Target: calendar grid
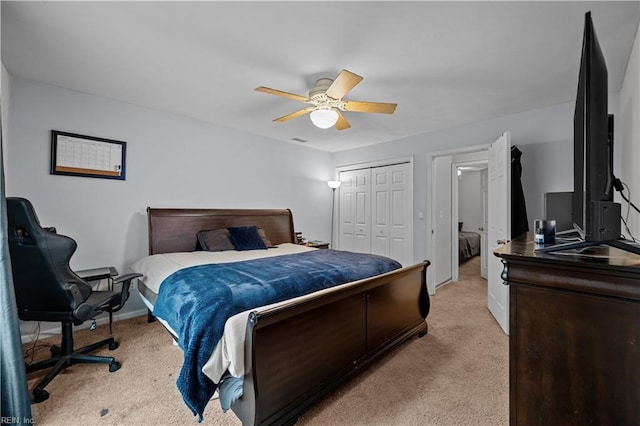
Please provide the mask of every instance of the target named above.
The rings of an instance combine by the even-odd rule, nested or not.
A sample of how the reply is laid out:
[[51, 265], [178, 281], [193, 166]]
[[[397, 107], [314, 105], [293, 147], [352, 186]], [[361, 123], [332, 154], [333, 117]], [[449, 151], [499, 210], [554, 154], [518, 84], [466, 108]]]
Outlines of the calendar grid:
[[73, 174], [85, 176], [105, 177], [123, 179], [124, 169], [124, 142], [102, 140], [54, 131], [53, 139], [55, 155], [52, 166], [52, 173], [67, 174]]

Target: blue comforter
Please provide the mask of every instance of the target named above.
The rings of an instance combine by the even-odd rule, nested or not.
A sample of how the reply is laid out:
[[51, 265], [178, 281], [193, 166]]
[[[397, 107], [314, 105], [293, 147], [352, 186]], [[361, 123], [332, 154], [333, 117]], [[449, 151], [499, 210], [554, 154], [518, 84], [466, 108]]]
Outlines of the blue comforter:
[[179, 344], [184, 352], [184, 362], [176, 383], [187, 406], [202, 420], [204, 408], [214, 393], [217, 386], [201, 371], [222, 336], [225, 322], [232, 316], [246, 310], [296, 297], [341, 284], [377, 275], [400, 268], [400, 264], [394, 260], [381, 256], [332, 250], [317, 250], [309, 252], [233, 263], [200, 265], [179, 270], [163, 281], [152, 314], [165, 320], [179, 335]]

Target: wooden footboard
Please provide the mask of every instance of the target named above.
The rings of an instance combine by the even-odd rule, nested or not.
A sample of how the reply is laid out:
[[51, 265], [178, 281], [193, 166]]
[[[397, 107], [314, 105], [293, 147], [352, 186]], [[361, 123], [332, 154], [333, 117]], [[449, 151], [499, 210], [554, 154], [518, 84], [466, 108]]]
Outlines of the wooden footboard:
[[292, 424], [302, 412], [372, 361], [414, 335], [422, 336], [427, 333], [426, 317], [430, 308], [426, 284], [426, 272], [429, 262], [425, 262], [365, 280], [300, 303], [293, 303], [253, 313], [248, 324], [245, 351], [247, 370], [244, 382], [244, 394], [231, 408], [244, 424]]

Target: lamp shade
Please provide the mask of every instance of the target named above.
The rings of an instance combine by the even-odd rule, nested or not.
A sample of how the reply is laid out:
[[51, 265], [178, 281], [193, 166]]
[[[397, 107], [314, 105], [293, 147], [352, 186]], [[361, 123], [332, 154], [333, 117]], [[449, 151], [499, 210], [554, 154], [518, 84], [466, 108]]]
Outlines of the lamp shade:
[[341, 181], [328, 181], [327, 183], [330, 188], [332, 189], [336, 189], [341, 185]]
[[310, 113], [310, 118], [315, 126], [322, 129], [326, 129], [334, 126], [338, 119], [338, 114], [335, 110], [331, 109], [316, 109]]

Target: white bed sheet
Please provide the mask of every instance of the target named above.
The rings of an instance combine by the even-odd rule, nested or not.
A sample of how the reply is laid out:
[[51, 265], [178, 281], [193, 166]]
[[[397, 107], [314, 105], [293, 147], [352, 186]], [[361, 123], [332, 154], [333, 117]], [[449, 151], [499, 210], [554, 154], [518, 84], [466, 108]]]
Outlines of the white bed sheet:
[[[287, 243], [265, 250], [208, 252], [204, 251], [159, 254], [148, 256], [134, 263], [130, 269], [143, 275], [140, 279], [151, 290], [157, 294], [164, 279], [180, 269], [203, 264], [218, 263], [226, 263], [307, 252], [318, 249], [295, 244]], [[227, 369], [232, 376], [240, 378], [245, 375], [244, 354], [244, 345], [247, 320], [250, 313], [259, 310], [263, 310], [307, 297], [307, 295], [298, 298], [245, 311], [235, 315], [228, 319], [225, 325], [222, 337], [202, 370], [214, 383], [219, 383], [220, 379]], [[157, 319], [174, 335], [179, 336], [161, 317]], [[140, 293], [145, 304], [153, 311], [153, 304]]]

